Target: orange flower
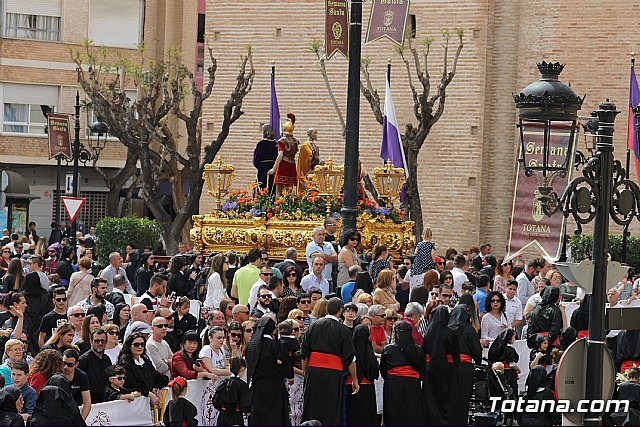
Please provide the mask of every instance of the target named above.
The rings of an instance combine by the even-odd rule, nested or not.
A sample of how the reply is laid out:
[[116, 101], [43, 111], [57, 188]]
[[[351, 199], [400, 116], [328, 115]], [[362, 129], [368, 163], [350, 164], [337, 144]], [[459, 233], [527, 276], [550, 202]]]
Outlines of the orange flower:
[[279, 206], [283, 203], [283, 199], [280, 197], [276, 199], [275, 203], [278, 207]]

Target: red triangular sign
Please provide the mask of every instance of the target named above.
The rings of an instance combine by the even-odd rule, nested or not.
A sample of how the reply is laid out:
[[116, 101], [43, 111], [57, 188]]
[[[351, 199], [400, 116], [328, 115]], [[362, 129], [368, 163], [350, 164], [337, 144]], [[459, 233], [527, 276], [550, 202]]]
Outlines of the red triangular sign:
[[85, 203], [86, 199], [84, 198], [68, 197], [62, 196], [61, 199], [68, 216], [69, 216], [69, 220], [72, 224], [75, 221], [81, 209]]

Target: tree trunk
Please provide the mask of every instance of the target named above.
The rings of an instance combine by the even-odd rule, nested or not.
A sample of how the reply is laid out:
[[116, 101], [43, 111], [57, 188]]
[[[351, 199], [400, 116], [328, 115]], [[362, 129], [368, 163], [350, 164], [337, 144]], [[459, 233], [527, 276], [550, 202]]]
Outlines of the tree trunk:
[[414, 232], [417, 242], [421, 241], [423, 224], [421, 203], [418, 186], [417, 171], [417, 165], [418, 151], [412, 148], [410, 142], [410, 146], [407, 152], [406, 160], [409, 171], [409, 176], [406, 182], [405, 193], [405, 201], [409, 208], [410, 219], [415, 222], [414, 228]]

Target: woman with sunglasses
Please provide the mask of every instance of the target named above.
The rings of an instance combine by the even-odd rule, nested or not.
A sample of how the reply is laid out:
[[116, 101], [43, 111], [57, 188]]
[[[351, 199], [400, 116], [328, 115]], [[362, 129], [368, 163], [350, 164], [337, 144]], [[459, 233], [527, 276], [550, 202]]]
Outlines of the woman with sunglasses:
[[383, 325], [386, 337], [386, 342], [390, 344], [391, 340], [393, 331], [393, 327], [397, 321], [401, 319], [396, 311], [392, 309], [385, 309], [385, 321]]
[[221, 300], [226, 297], [227, 279], [226, 273], [229, 268], [229, 259], [223, 254], [217, 254], [212, 258], [207, 281], [207, 286], [206, 295], [203, 305], [210, 308], [219, 308]]
[[4, 276], [8, 270], [10, 260], [11, 260], [12, 253], [11, 248], [5, 245], [6, 246], [2, 246], [0, 260], [0, 276]]
[[512, 262], [510, 261], [505, 262], [503, 257], [497, 264], [498, 265], [494, 279], [493, 290], [501, 293], [505, 292], [508, 281], [514, 280], [512, 273]]
[[224, 344], [225, 352], [228, 358], [238, 357], [242, 358], [244, 355], [244, 341], [243, 343], [244, 332], [240, 323], [236, 321], [229, 322], [228, 333]]
[[220, 311], [224, 314], [225, 320], [225, 324], [228, 325], [232, 320], [233, 322], [233, 315], [232, 311], [235, 304], [232, 300], [227, 298], [223, 298], [220, 302]]
[[159, 404], [160, 400], [156, 393], [152, 390], [164, 388], [168, 383], [169, 379], [157, 371], [149, 358], [146, 354], [146, 342], [145, 337], [142, 333], [136, 332], [130, 335], [125, 342], [118, 359], [118, 364], [122, 365], [125, 369], [127, 374], [124, 386], [130, 390], [139, 391], [142, 395], [150, 398], [151, 402], [154, 406]]
[[41, 350], [51, 349], [59, 351], [61, 354], [66, 350], [70, 348], [78, 348], [72, 344], [75, 334], [75, 328], [67, 322], [60, 324], [49, 340], [45, 344], [41, 349]]
[[82, 300], [87, 298], [91, 293], [90, 287], [94, 277], [90, 271], [92, 263], [91, 259], [87, 257], [82, 257], [78, 263], [78, 271], [71, 274], [69, 282], [68, 293], [68, 306], [70, 307], [75, 305]]
[[294, 309], [289, 312], [288, 319], [291, 319], [296, 321], [300, 327], [300, 333], [302, 334], [306, 331], [306, 327], [304, 323], [304, 312], [298, 308]]
[[282, 296], [283, 298], [288, 297], [295, 297], [302, 291], [300, 285], [301, 277], [298, 272], [297, 267], [293, 265], [289, 265], [291, 266], [286, 267], [283, 273], [284, 283], [284, 288]]
[[113, 323], [119, 327], [119, 340], [123, 342], [125, 332], [130, 320], [131, 316], [131, 309], [129, 305], [125, 303], [116, 304], [114, 312]]
[[343, 238], [341, 243], [342, 247], [338, 255], [338, 265], [337, 286], [340, 287], [350, 280], [348, 269], [354, 265], [361, 266], [361, 260], [356, 249], [360, 242], [361, 238], [360, 233], [356, 230], [349, 230], [343, 234]]
[[172, 379], [181, 376], [188, 380], [204, 378], [214, 381], [217, 379], [217, 376], [207, 371], [197, 358], [200, 348], [200, 341], [199, 336], [196, 330], [185, 331], [182, 337], [182, 349], [174, 353], [170, 365]]
[[509, 329], [509, 323], [505, 313], [506, 302], [502, 293], [495, 291], [491, 291], [488, 295], [485, 301], [485, 314], [481, 320], [481, 339], [492, 341], [496, 339], [503, 330]]
[[248, 320], [242, 323], [243, 333], [243, 354], [246, 354], [246, 350], [248, 343], [250, 340], [253, 334], [255, 326], [255, 321], [251, 320]]
[[117, 364], [118, 355], [121, 353], [122, 346], [119, 342], [120, 329], [117, 325], [113, 324], [107, 324], [102, 326], [102, 329], [106, 332], [107, 336], [107, 340], [104, 353], [106, 355], [110, 358], [113, 365]]

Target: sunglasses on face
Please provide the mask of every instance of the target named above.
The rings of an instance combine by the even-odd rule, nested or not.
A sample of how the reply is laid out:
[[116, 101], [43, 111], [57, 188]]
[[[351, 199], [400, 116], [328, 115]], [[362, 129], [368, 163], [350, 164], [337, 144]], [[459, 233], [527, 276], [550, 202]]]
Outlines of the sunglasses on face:
[[304, 320], [304, 317], [300, 316], [297, 316], [296, 315], [295, 320], [302, 321]]
[[438, 262], [435, 264], [440, 265], [444, 265], [444, 262]]
[[157, 326], [155, 327], [162, 328], [167, 328], [168, 326], [168, 324], [159, 324], [154, 326]]
[[291, 273], [286, 276], [288, 277], [297, 277], [297, 274], [295, 273]]
[[386, 317], [386, 320], [390, 321], [394, 321], [394, 322], [398, 320], [398, 318], [396, 317]]
[[72, 317], [81, 318], [81, 317], [85, 317], [85, 314], [81, 313], [74, 313], [76, 314], [71, 314]]
[[244, 331], [246, 333], [253, 333], [253, 329], [251, 328], [245, 328]]
[[120, 381], [123, 381], [127, 378], [124, 376], [114, 376], [110, 378], [116, 380]]
[[265, 262], [270, 260], [268, 259], [270, 258], [261, 258], [261, 261]]
[[261, 275], [269, 277], [273, 275], [273, 273], [260, 273]]
[[260, 295], [259, 297], [263, 299], [271, 299], [271, 295]]
[[441, 297], [444, 298], [451, 298], [452, 296], [452, 294], [441, 294]]
[[361, 239], [358, 237], [350, 237], [349, 240], [352, 241], [358, 241]]
[[112, 336], [120, 334], [117, 332], [119, 331], [111, 330], [109, 331], [107, 331], [108, 336], [109, 335], [113, 335]]
[[230, 336], [233, 338], [240, 338], [242, 337], [242, 333], [230, 333]]
[[95, 339], [91, 342], [98, 344], [104, 344], [106, 343], [106, 339]]
[[65, 298], [55, 298], [55, 301], [58, 302], [66, 302], [67, 300], [66, 296]]
[[449, 276], [448, 276], [443, 279], [445, 280], [453, 280], [453, 277]]
[[492, 298], [491, 303], [499, 303], [502, 302], [498, 299], [493, 299]]
[[133, 342], [132, 345], [132, 347], [141, 348], [145, 346], [145, 343], [143, 342]]
[[312, 302], [309, 300], [302, 300], [301, 299], [300, 304], [309, 304]]
[[8, 250], [3, 250], [2, 253], [9, 253], [12, 251]]
[[71, 368], [75, 366], [76, 364], [76, 362], [64, 362], [64, 365], [67, 367]]
[[385, 314], [375, 314], [373, 315], [381, 318], [385, 318]]

